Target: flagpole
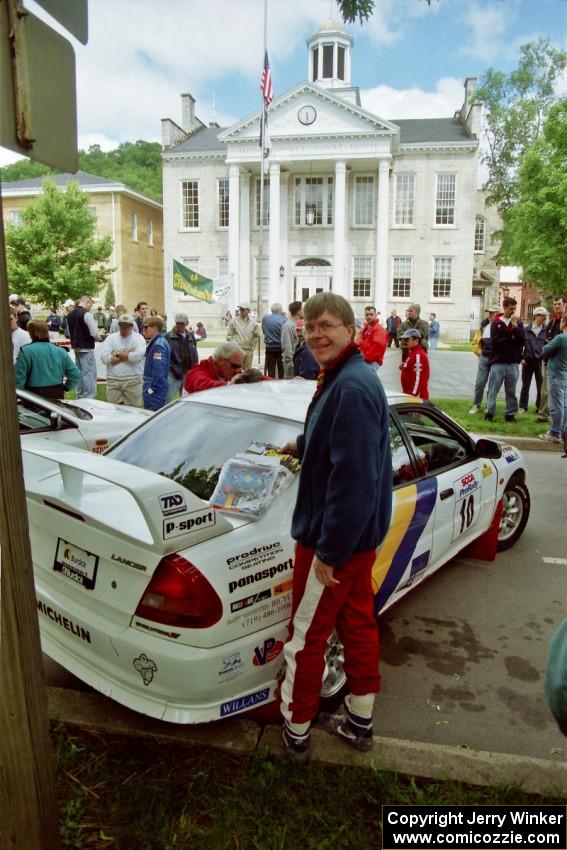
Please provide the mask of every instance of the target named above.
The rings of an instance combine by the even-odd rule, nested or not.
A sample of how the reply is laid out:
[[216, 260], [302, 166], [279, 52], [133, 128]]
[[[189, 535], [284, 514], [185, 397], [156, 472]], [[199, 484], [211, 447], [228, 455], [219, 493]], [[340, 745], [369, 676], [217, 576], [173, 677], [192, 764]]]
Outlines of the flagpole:
[[[261, 297], [263, 254], [263, 248], [264, 228], [263, 224], [264, 216], [264, 157], [265, 135], [266, 105], [264, 93], [262, 91], [262, 107], [260, 135], [261, 143], [260, 147], [261, 151], [260, 162], [260, 207], [259, 230], [258, 269], [257, 294], [257, 320], [260, 321], [261, 305]], [[263, 51], [263, 62], [266, 55], [267, 49], [267, 0], [264, 0], [264, 28]], [[259, 335], [258, 340], [258, 360], [261, 365], [261, 341]]]

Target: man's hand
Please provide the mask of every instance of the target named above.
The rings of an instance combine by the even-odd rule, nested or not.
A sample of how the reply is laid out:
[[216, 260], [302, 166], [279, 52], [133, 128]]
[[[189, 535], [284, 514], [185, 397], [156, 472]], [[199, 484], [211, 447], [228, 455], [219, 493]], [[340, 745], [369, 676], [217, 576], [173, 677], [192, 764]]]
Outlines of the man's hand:
[[334, 568], [326, 564], [315, 555], [312, 564], [314, 568], [316, 576], [319, 582], [325, 586], [331, 587], [340, 583], [339, 581], [334, 578]]
[[291, 441], [284, 444], [279, 450], [281, 454], [297, 455], [297, 445], [295, 441]]

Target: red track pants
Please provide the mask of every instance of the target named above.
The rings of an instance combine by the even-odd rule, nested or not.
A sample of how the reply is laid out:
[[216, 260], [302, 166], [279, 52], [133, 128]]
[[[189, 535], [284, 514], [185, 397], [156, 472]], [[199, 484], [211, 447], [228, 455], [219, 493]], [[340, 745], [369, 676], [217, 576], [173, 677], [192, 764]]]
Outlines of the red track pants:
[[292, 599], [292, 615], [288, 640], [284, 648], [286, 671], [281, 691], [283, 716], [290, 722], [303, 723], [313, 720], [318, 712], [320, 691], [325, 669], [324, 657], [327, 640], [335, 627], [345, 649], [345, 669], [351, 694], [358, 695], [378, 692], [380, 688], [378, 626], [373, 614], [374, 596], [371, 583], [371, 572], [375, 557], [375, 550], [354, 554], [345, 565], [335, 572], [335, 577], [340, 583], [331, 587], [325, 586], [319, 582], [311, 565], [316, 551], [298, 544], [295, 557]]

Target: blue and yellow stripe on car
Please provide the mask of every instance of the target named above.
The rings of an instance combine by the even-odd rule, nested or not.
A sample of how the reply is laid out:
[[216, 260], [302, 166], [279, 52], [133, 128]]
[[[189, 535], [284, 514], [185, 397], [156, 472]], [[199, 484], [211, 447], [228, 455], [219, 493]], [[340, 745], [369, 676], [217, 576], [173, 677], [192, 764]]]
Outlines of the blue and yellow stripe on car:
[[[378, 551], [372, 574], [372, 582], [375, 595], [375, 612], [378, 613], [399, 584], [412, 558], [419, 540], [434, 510], [437, 497], [437, 477], [430, 477], [395, 491], [392, 518], [389, 531], [382, 545]], [[426, 566], [420, 557], [420, 570]]]

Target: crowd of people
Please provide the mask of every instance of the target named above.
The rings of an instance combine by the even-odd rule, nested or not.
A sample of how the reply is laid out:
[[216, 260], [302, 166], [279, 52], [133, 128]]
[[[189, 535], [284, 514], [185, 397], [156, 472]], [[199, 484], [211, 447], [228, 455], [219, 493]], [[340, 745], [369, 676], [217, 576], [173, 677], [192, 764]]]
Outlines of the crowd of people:
[[[531, 382], [536, 381], [536, 421], [549, 423], [549, 430], [538, 436], [545, 441], [559, 444], [567, 433], [567, 298], [563, 296], [554, 297], [551, 315], [544, 307], [537, 307], [533, 313], [533, 321], [526, 325], [515, 316], [517, 301], [508, 295], [503, 300], [502, 310], [496, 305], [490, 306], [473, 343], [473, 349], [478, 356], [478, 363], [473, 402], [469, 414], [480, 413], [486, 385], [488, 385], [484, 419], [493, 422], [496, 411], [496, 398], [503, 385], [505, 393], [505, 421], [516, 422], [517, 414], [527, 414]], [[521, 366], [521, 388], [518, 401], [518, 386]]]

